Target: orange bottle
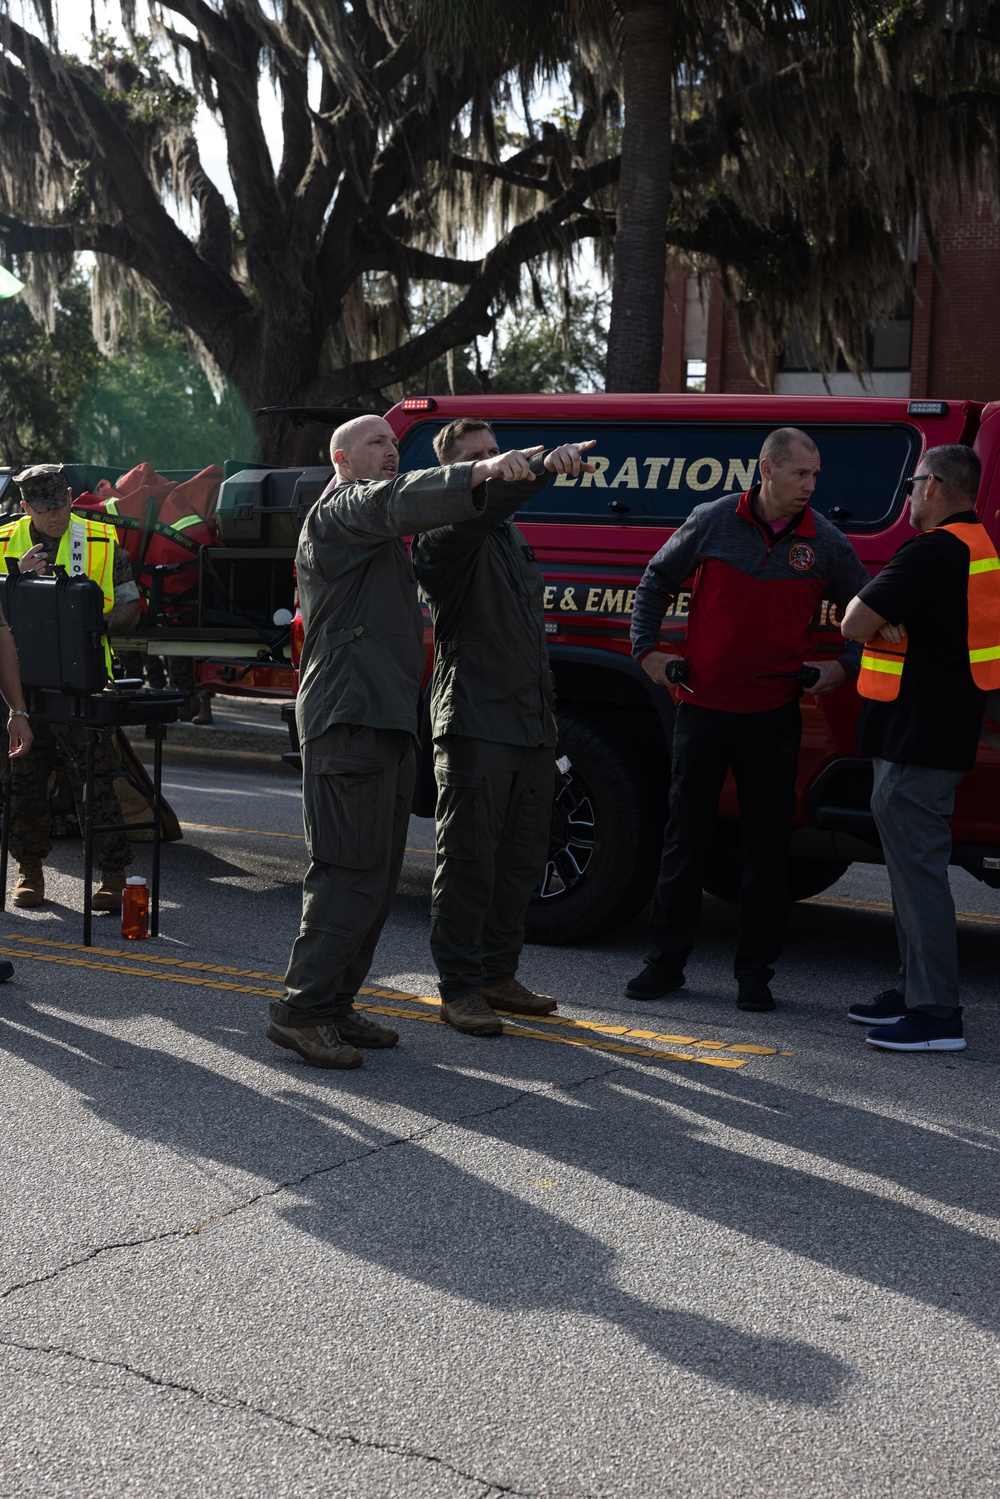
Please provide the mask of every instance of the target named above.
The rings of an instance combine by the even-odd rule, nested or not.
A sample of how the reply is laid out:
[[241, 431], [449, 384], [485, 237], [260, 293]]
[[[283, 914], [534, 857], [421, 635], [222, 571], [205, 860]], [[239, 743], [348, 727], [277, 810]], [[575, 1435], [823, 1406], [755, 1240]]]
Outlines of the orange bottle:
[[122, 900], [122, 936], [132, 940], [148, 938], [148, 928], [149, 891], [144, 877], [140, 876], [127, 877]]

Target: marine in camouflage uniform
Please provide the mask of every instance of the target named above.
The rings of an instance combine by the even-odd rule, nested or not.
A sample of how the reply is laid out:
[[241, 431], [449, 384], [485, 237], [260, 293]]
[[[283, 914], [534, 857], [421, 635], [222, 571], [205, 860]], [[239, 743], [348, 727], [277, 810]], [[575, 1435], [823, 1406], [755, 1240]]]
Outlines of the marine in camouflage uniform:
[[[86, 766], [86, 731], [74, 725], [51, 725], [31, 717], [34, 740], [27, 756], [12, 760], [10, 847], [19, 865], [19, 879], [12, 898], [15, 905], [34, 908], [44, 900], [43, 862], [51, 850], [49, 784], [53, 772], [65, 770], [82, 827], [84, 816], [84, 786]], [[43, 531], [35, 520], [65, 509], [69, 525], [69, 491], [60, 465], [37, 465], [16, 476], [25, 511], [31, 519], [30, 540], [40, 559], [35, 571], [45, 571], [54, 564], [62, 534], [55, 524]], [[93, 900], [94, 910], [119, 910], [126, 868], [134, 856], [123, 831], [94, 835], [94, 857], [101, 871], [101, 883]], [[112, 779], [123, 772], [107, 731], [96, 740], [94, 810], [97, 825], [122, 823], [123, 817]], [[109, 630], [131, 627], [138, 619], [139, 597], [127, 552], [115, 539], [112, 569], [114, 604], [103, 620]], [[26, 553], [21, 568], [29, 570], [30, 554]]]

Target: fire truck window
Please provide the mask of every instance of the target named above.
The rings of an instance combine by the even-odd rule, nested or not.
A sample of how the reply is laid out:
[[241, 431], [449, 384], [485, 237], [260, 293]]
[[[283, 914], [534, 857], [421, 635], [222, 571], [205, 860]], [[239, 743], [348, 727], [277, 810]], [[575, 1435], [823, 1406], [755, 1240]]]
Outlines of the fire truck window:
[[[643, 424], [570, 421], [557, 424], [500, 420], [492, 423], [502, 450], [596, 438], [598, 443], [590, 457], [597, 471], [574, 479], [564, 475], [549, 483], [518, 517], [521, 522], [563, 520], [587, 524], [676, 526], [699, 504], [745, 489], [757, 482], [757, 456], [764, 438], [776, 423], [749, 424], [648, 422]], [[816, 424], [806, 428], [819, 446], [822, 466], [813, 506], [850, 531], [880, 528], [889, 522], [902, 506], [902, 484], [918, 454], [916, 431], [902, 424]], [[424, 421], [404, 435], [401, 446], [402, 469], [409, 470], [436, 465], [431, 441], [442, 423]]]

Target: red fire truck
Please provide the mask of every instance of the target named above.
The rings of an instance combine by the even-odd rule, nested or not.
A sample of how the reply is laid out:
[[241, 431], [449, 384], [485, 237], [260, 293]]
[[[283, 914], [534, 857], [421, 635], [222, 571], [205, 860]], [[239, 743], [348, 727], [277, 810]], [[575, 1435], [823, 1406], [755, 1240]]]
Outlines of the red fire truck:
[[[490, 420], [504, 449], [595, 438], [594, 473], [553, 480], [517, 517], [543, 572], [550, 655], [557, 686], [561, 749], [572, 767], [560, 782], [548, 864], [528, 915], [532, 940], [559, 944], [610, 931], [640, 912], [653, 889], [666, 810], [674, 700], [631, 661], [629, 627], [634, 591], [649, 559], [694, 505], [752, 485], [762, 438], [774, 426], [792, 424], [808, 430], [819, 447], [823, 467], [813, 505], [845, 531], [874, 575], [910, 534], [904, 485], [926, 447], [952, 442], [972, 443], [984, 462], [979, 514], [995, 542], [1000, 540], [1000, 403], [868, 398], [664, 395], [408, 398], [387, 414], [399, 438], [403, 469], [433, 466], [432, 439], [443, 423], [461, 414]], [[205, 548], [193, 560], [187, 614], [149, 611], [135, 648], [198, 656], [201, 680], [276, 696], [294, 692], [298, 619], [292, 619], [294, 546], [300, 523], [331, 475], [331, 468], [277, 469], [229, 462], [216, 515], [220, 545]], [[854, 750], [859, 698], [850, 684], [827, 697], [802, 697], [804, 727], [791, 877], [795, 896], [805, 898], [833, 884], [853, 861], [881, 862], [870, 806], [871, 766]], [[959, 793], [953, 825], [953, 861], [993, 886], [1000, 884], [1000, 741], [989, 735]], [[740, 875], [738, 806], [731, 782], [723, 792], [707, 890], [734, 899]], [[415, 812], [431, 817], [435, 798], [426, 703]], [[814, 621], [814, 656], [842, 650], [836, 608], [824, 602]], [[690, 593], [683, 591], [663, 624], [663, 641], [682, 647]], [[347, 413], [311, 410], [300, 415], [331, 427]], [[292, 703], [282, 709], [293, 739], [288, 760], [297, 761]], [[428, 682], [433, 642], [427, 625]]]
[[[630, 658], [629, 623], [635, 588], [649, 559], [695, 505], [753, 484], [762, 438], [774, 426], [792, 424], [807, 430], [819, 446], [823, 467], [813, 505], [847, 533], [873, 576], [910, 535], [904, 485], [926, 447], [952, 442], [972, 443], [984, 461], [979, 513], [995, 542], [1000, 538], [1000, 403], [831, 397], [656, 395], [565, 395], [520, 397], [410, 398], [387, 413], [399, 439], [404, 470], [434, 465], [432, 438], [443, 423], [461, 414], [490, 420], [502, 449], [595, 438], [594, 474], [552, 481], [517, 518], [543, 570], [550, 657], [557, 684], [560, 750], [572, 763], [558, 795], [548, 864], [530, 910], [530, 935], [534, 941], [563, 943], [611, 930], [632, 918], [647, 903], [655, 878], [666, 810], [674, 697], [653, 683]], [[838, 879], [852, 861], [882, 861], [870, 810], [871, 765], [854, 751], [859, 699], [852, 684], [830, 696], [802, 696], [804, 726], [792, 866], [795, 897], [815, 895]], [[960, 788], [953, 825], [953, 861], [992, 885], [1000, 885], [1000, 751], [984, 741], [976, 767]], [[734, 899], [740, 878], [738, 805], [731, 780], [723, 792], [707, 890]], [[839, 654], [843, 647], [836, 607], [824, 602], [814, 619], [815, 655]], [[429, 817], [435, 808], [427, 712], [416, 812]], [[682, 647], [690, 594], [684, 591], [663, 623], [663, 642]]]

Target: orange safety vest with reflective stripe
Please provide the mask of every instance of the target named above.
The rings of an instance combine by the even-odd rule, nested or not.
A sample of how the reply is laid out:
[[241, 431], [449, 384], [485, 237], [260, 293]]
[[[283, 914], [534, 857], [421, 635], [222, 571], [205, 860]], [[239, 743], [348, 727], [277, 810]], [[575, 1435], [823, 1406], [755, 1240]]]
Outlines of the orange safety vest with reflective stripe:
[[[70, 576], [85, 575], [101, 587], [103, 598], [103, 613], [108, 614], [114, 605], [114, 553], [117, 537], [113, 527], [100, 522], [73, 515], [67, 530], [60, 539], [54, 564], [64, 566]], [[20, 521], [0, 527], [0, 562], [7, 557], [20, 558], [33, 544], [30, 532], [30, 517], [24, 515]], [[112, 675], [113, 658], [108, 640], [105, 635], [104, 646], [108, 676]]]
[[[968, 637], [970, 670], [976, 686], [987, 692], [1000, 690], [1000, 559], [983, 526], [977, 523], [958, 522], [937, 529], [948, 530], [968, 548], [970, 555], [968, 579]], [[898, 696], [906, 653], [906, 637], [898, 643], [891, 643], [880, 633], [864, 648], [858, 680], [858, 689], [862, 696], [876, 701], [891, 702]]]

